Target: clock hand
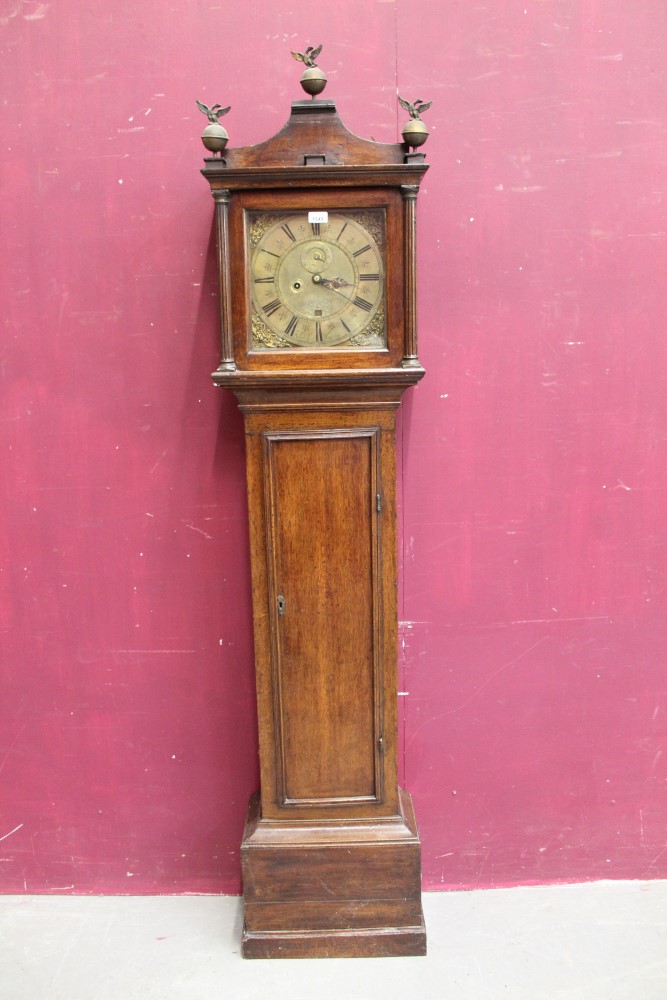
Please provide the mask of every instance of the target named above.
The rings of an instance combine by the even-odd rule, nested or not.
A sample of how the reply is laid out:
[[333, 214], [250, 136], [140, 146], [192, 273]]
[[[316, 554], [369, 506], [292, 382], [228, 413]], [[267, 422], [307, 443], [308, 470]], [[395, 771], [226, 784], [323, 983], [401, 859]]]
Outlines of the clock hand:
[[356, 295], [352, 298], [344, 292], [340, 291], [340, 287], [347, 287], [351, 288], [354, 294], [357, 290], [355, 285], [349, 283], [342, 278], [328, 279], [322, 278], [321, 274], [313, 274], [313, 283], [320, 284], [336, 292], [357, 308], [370, 314], [373, 309], [373, 303], [365, 299], [360, 295]]
[[354, 288], [354, 286], [341, 278], [327, 279], [318, 274], [313, 274], [313, 281], [314, 283], [322, 285], [327, 288], [335, 291], [350, 301], [349, 297], [344, 292], [340, 291], [340, 287], [347, 287]]
[[338, 277], [332, 279], [328, 279], [320, 277], [320, 282], [325, 285], [325, 287], [331, 288], [337, 290], [342, 287], [353, 287], [353, 285], [342, 278]]

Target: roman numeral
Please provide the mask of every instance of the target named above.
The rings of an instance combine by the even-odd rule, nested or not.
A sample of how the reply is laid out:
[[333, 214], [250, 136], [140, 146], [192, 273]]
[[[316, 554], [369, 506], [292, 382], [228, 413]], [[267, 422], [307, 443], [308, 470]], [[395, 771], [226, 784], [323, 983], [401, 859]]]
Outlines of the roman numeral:
[[290, 320], [285, 329], [285, 333], [289, 336], [293, 335], [295, 331], [296, 327], [298, 323], [298, 319], [296, 316], [292, 316], [291, 320]]
[[351, 331], [351, 328], [349, 327], [348, 326], [342, 318], [341, 317], [340, 321], [343, 326], [348, 333], [352, 332]]
[[370, 312], [372, 308], [372, 303], [370, 303], [366, 300], [358, 296], [353, 300], [353, 304], [359, 308], [367, 312]]
[[282, 304], [278, 298], [277, 298], [262, 306], [263, 311], [270, 316], [280, 308]]
[[347, 221], [343, 226], [338, 235], [336, 238], [336, 241], [339, 241], [348, 225]]
[[370, 273], [359, 274], [359, 281], [379, 281], [381, 275]]
[[321, 343], [323, 339], [322, 334], [322, 327], [320, 322], [316, 321], [315, 325], [316, 341]]
[[320, 235], [320, 223], [312, 222], [311, 224], [312, 233], [315, 237]]
[[286, 223], [281, 226], [282, 231], [287, 235], [292, 242], [296, 242], [296, 238], [293, 234], [288, 224]]
[[255, 278], [254, 281], [256, 283], [272, 283], [276, 280], [275, 279], [272, 275], [272, 277], [265, 277]]
[[353, 253], [354, 258], [362, 255], [371, 249], [370, 243]]
[[276, 259], [280, 259], [280, 255], [277, 254], [267, 250], [266, 248], [262, 247], [261, 250], [266, 253], [276, 258]]

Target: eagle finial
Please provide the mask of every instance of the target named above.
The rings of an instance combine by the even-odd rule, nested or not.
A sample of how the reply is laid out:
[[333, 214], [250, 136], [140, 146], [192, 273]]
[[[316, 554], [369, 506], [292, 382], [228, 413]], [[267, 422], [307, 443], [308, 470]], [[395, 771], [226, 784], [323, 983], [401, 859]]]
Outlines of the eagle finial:
[[431, 107], [432, 102], [424, 102], [420, 98], [411, 103], [397, 95], [400, 106], [409, 113], [410, 118], [402, 130], [402, 136], [409, 148], [414, 149], [424, 144], [429, 136], [429, 132], [420, 115]]
[[228, 141], [228, 134], [218, 120], [231, 110], [231, 106], [223, 108], [218, 102], [210, 107], [196, 99], [197, 106], [201, 112], [207, 116], [209, 123], [204, 129], [201, 137], [205, 148], [214, 154], [222, 155]]
[[431, 107], [432, 102], [425, 103], [420, 99], [415, 100], [412, 104], [398, 96], [398, 101], [402, 108], [407, 111], [413, 120], [421, 121], [421, 114], [422, 114]]
[[298, 61], [304, 62], [307, 68], [312, 68], [316, 66], [316, 60], [322, 49], [322, 43], [318, 47], [308, 46], [304, 53], [291, 51], [291, 55]]
[[213, 106], [209, 107], [202, 102], [196, 99], [196, 103], [200, 111], [207, 116], [211, 124], [217, 124], [218, 120], [231, 110], [231, 106], [224, 108], [218, 103], [214, 104]]
[[324, 90], [327, 82], [326, 74], [316, 65], [316, 60], [322, 49], [322, 44], [316, 47], [308, 46], [304, 53], [291, 51], [291, 54], [296, 60], [305, 64], [305, 69], [300, 79], [301, 85], [307, 94], [314, 98]]

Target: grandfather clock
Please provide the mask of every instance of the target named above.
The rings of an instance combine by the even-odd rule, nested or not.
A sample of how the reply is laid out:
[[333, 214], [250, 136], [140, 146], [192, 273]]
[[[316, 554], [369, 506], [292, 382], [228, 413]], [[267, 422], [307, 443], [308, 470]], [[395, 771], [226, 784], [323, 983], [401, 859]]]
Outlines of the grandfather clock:
[[332, 101], [319, 98], [327, 79], [315, 62], [321, 48], [292, 54], [306, 65], [300, 82], [311, 98], [292, 102], [290, 120], [275, 137], [255, 146], [227, 149], [227, 135], [218, 120], [229, 109], [197, 103], [210, 120], [201, 138], [211, 154], [202, 172], [211, 185], [216, 212], [222, 356], [212, 380], [235, 393], [245, 419], [261, 789], [251, 800], [241, 847], [245, 918], [242, 953], [247, 957], [285, 957], [421, 955], [426, 947], [420, 888], [420, 843], [410, 795], [397, 785], [397, 594], [395, 487], [395, 417], [403, 392], [425, 374], [417, 358], [415, 238], [415, 202], [427, 165], [415, 150], [429, 135], [419, 116], [429, 105], [400, 103], [411, 114], [400, 144], [381, 144], [359, 138], [344, 128]]

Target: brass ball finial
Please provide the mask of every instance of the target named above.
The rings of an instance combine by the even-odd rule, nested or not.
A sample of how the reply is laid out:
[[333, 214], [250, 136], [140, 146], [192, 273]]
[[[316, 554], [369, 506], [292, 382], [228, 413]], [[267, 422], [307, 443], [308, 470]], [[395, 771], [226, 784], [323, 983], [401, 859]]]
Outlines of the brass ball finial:
[[208, 117], [209, 123], [204, 129], [201, 136], [202, 142], [207, 150], [214, 154], [222, 154], [228, 142], [228, 132], [219, 124], [219, 119], [230, 111], [231, 106], [224, 108], [217, 103], [210, 107], [197, 100], [195, 101], [200, 111]]
[[304, 63], [306, 68], [300, 79], [301, 85], [305, 92], [314, 98], [323, 91], [326, 86], [327, 78], [324, 72], [316, 65], [315, 61], [319, 55], [322, 49], [321, 43], [317, 48], [309, 46], [304, 53], [296, 52], [292, 51], [291, 54], [296, 60]]
[[402, 133], [403, 140], [409, 147], [414, 149], [424, 144], [428, 138], [429, 132], [426, 126], [421, 119], [420, 115], [430, 108], [432, 102], [425, 103], [420, 98], [411, 104], [398, 96], [398, 100], [401, 107], [409, 113], [410, 119], [403, 128]]

